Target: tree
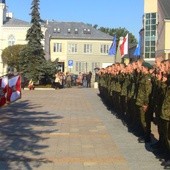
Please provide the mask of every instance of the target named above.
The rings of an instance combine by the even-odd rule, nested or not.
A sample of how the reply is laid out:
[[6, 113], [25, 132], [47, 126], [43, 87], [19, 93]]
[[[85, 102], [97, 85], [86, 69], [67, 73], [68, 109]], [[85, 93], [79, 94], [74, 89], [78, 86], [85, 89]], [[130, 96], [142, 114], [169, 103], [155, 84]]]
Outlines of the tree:
[[50, 61], [46, 61], [46, 64], [44, 68], [45, 72], [45, 75], [43, 79], [41, 79], [40, 84], [52, 84], [50, 83], [54, 82], [54, 77], [55, 79], [54, 75], [55, 77], [55, 72], [57, 71], [56, 67], [58, 62], [58, 59], [57, 59], [53, 62], [49, 60]]
[[17, 45], [9, 46], [2, 51], [2, 57], [3, 63], [8, 65], [8, 66], [16, 69], [18, 73], [20, 71], [19, 69], [19, 65], [20, 53], [25, 47], [25, 45], [18, 45], [20, 44]]
[[134, 35], [131, 33], [125, 28], [120, 28], [122, 27], [116, 28], [110, 28], [100, 27], [99, 30], [112, 36], [116, 34], [117, 40], [117, 46], [120, 38], [121, 37], [125, 37], [127, 33], [129, 34], [128, 39], [129, 39], [129, 43], [132, 44], [137, 44], [137, 41]]
[[41, 43], [42, 39], [44, 38], [43, 34], [41, 30], [41, 26], [40, 21], [41, 21], [40, 17], [39, 8], [39, 0], [34, 0], [32, 1], [31, 14], [31, 26], [28, 30], [27, 32], [26, 39], [28, 42], [28, 43], [25, 49], [21, 51], [20, 66], [21, 70], [26, 78], [31, 79], [35, 80], [33, 81], [37, 81], [39, 80], [45, 76], [45, 72], [44, 68], [46, 64], [46, 61], [44, 57], [44, 52], [43, 47]]

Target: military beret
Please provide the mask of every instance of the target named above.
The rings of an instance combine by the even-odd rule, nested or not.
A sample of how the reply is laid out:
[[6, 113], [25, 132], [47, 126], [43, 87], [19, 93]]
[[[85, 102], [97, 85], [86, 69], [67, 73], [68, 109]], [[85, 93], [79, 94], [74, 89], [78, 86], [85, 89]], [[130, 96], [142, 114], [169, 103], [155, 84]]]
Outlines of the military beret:
[[150, 63], [144, 62], [143, 61], [142, 66], [149, 69], [152, 69], [153, 67]]

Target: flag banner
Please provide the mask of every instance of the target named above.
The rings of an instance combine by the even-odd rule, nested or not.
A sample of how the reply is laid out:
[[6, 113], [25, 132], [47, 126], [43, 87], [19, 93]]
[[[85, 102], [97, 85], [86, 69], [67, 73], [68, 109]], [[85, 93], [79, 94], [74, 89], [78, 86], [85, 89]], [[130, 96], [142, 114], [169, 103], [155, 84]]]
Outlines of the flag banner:
[[6, 104], [7, 91], [8, 87], [8, 77], [1, 77], [0, 80], [0, 107]]
[[137, 57], [138, 56], [140, 56], [141, 46], [141, 39], [139, 34], [139, 41], [137, 45], [133, 55]]
[[116, 35], [114, 35], [113, 41], [110, 47], [109, 52], [108, 54], [111, 55], [116, 55]]
[[128, 54], [128, 33], [123, 39], [123, 41], [121, 45], [120, 46], [120, 53], [122, 57], [127, 54]]
[[17, 100], [21, 98], [21, 77], [22, 76], [18, 75], [16, 76], [15, 76], [9, 79], [8, 82], [8, 87], [7, 96], [7, 100], [8, 102], [12, 102]]
[[133, 55], [136, 56], [140, 56], [140, 48], [138, 43], [137, 45]]

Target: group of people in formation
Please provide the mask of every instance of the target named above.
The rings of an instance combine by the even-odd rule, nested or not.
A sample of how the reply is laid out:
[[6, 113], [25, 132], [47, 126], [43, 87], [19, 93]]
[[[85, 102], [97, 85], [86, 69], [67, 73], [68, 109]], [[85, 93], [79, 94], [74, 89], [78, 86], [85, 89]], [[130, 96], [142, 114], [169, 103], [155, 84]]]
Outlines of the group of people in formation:
[[[170, 167], [170, 60], [165, 60], [161, 57], [157, 57], [153, 65], [147, 63], [142, 59], [132, 62], [127, 65], [120, 63], [116, 63], [107, 67], [108, 68], [103, 68], [98, 71], [99, 80], [98, 81], [100, 94], [103, 100], [113, 109], [115, 114], [122, 119], [130, 131], [137, 135], [139, 143], [148, 143], [156, 154], [162, 155], [163, 163], [166, 167]], [[159, 136], [158, 141], [151, 132], [151, 126], [153, 122], [156, 125]], [[156, 140], [158, 142], [153, 142]]]
[[90, 88], [91, 86], [92, 72], [90, 71], [87, 73], [83, 73], [79, 72], [79, 76], [78, 74], [77, 76], [69, 72], [64, 73], [59, 71], [55, 75], [55, 81], [54, 85], [55, 89], [58, 89], [66, 87], [69, 88], [73, 86], [77, 86], [88, 87]]

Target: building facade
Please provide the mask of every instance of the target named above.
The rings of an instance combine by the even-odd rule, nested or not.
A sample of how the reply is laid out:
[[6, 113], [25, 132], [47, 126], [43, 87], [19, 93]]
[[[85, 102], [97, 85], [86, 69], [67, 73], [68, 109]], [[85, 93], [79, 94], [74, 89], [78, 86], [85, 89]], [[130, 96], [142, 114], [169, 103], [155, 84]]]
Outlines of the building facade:
[[170, 58], [170, 10], [169, 12], [170, 6], [170, 1], [168, 0], [144, 0], [144, 10], [143, 25], [144, 29], [143, 36], [143, 58], [147, 61], [154, 61], [155, 57], [161, 56], [165, 59], [166, 59]]
[[159, 56], [163, 56], [165, 60], [166, 59], [170, 59], [170, 9], [170, 1], [168, 0], [158, 0], [158, 28], [157, 26], [158, 31], [157, 36], [158, 36], [157, 43], [157, 50], [156, 55]]
[[31, 25], [27, 22], [17, 19], [13, 18], [12, 13], [8, 13], [6, 9], [6, 5], [5, 0], [0, 0], [0, 76], [1, 76], [6, 74], [8, 70], [7, 66], [3, 63], [1, 55], [3, 50], [4, 49], [9, 46], [11, 45], [18, 44], [26, 44], [25, 38], [26, 36], [27, 31], [30, 26]]
[[113, 63], [114, 63], [114, 59], [113, 55], [112, 57], [108, 55], [108, 51], [112, 42], [113, 37], [102, 32], [96, 29], [89, 25], [85, 24], [81, 22], [58, 22], [52, 21], [54, 22], [47, 22], [46, 26], [47, 28], [46, 38], [47, 40], [49, 36], [49, 44], [50, 48], [49, 48], [50, 59], [53, 61], [58, 60], [62, 71], [70, 71], [76, 74], [80, 72], [85, 72], [94, 71], [94, 68], [99, 67], [99, 68], [104, 67]]
[[144, 9], [143, 24], [144, 28], [143, 47], [143, 57], [144, 57], [146, 61], [153, 61], [155, 58], [155, 52], [157, 49], [157, 28], [158, 18], [157, 20], [158, 13], [157, 0], [144, 0]]

